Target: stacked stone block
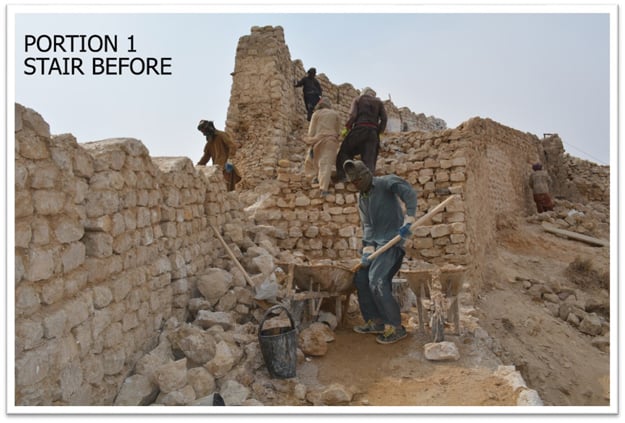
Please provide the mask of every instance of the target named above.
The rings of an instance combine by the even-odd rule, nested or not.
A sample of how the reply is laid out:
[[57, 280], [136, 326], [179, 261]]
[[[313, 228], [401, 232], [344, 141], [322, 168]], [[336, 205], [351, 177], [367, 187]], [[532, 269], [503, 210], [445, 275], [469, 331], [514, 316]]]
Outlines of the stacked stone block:
[[270, 179], [275, 177], [275, 164], [285, 146], [287, 136], [291, 131], [291, 121], [295, 106], [295, 96], [285, 96], [285, 92], [293, 92], [293, 81], [294, 77], [288, 49], [285, 43], [282, 28], [262, 27], [253, 27], [251, 35], [240, 38], [235, 61], [234, 80], [231, 91], [231, 99], [227, 117], [226, 130], [231, 133], [235, 141], [246, 147], [254, 155], [248, 155], [244, 150], [236, 155], [236, 162], [245, 177], [245, 185], [256, 186], [256, 180]]
[[568, 171], [566, 176], [572, 180], [581, 196], [583, 201], [599, 202], [609, 207], [610, 199], [610, 167], [605, 165], [597, 165], [588, 161], [568, 156], [566, 162]]
[[[459, 195], [460, 200], [451, 203], [444, 212], [434, 217], [433, 224], [420, 229], [405, 243], [409, 258], [435, 262], [447, 262], [466, 264], [470, 256], [466, 246], [466, 219], [463, 198], [466, 175], [465, 143], [460, 140], [458, 134], [449, 132], [427, 133], [413, 132], [386, 136], [378, 162], [378, 174], [394, 173], [410, 182], [417, 191], [419, 196], [417, 218], [445, 199], [444, 195], [436, 194], [442, 190]], [[324, 198], [319, 196], [317, 187], [303, 177], [298, 170], [298, 164], [284, 160], [279, 163], [277, 180], [274, 186], [273, 195], [263, 201], [262, 205], [255, 213], [255, 222], [260, 225], [269, 225], [278, 228], [281, 236], [277, 244], [283, 249], [300, 252], [310, 259], [351, 259], [357, 257], [362, 234], [357, 205], [357, 194], [353, 185], [340, 183], [331, 187], [331, 194]]]
[[[184, 321], [203, 310], [234, 311], [237, 321], [248, 321], [254, 307], [246, 281], [217, 240], [211, 226], [216, 226], [230, 242], [236, 256], [253, 269], [255, 247], [248, 234], [255, 232], [257, 241], [275, 257], [285, 252], [313, 259], [349, 260], [358, 257], [361, 235], [355, 187], [341, 182], [331, 186], [331, 194], [321, 199], [318, 187], [301, 174], [302, 158], [306, 147], [300, 141], [306, 127], [302, 96], [292, 88], [293, 78], [304, 73], [302, 62], [291, 63], [281, 27], [253, 28], [251, 36], [240, 39], [227, 125], [242, 145], [236, 157], [245, 177], [238, 192], [226, 192], [220, 167], [195, 167], [188, 158], [150, 158], [147, 149], [135, 139], [114, 139], [79, 145], [71, 135], [51, 136], [47, 123], [35, 112], [16, 104], [15, 199], [15, 403], [19, 405], [111, 404], [121, 384], [141, 356], [156, 344], [164, 320]], [[563, 171], [555, 175], [558, 181], [572, 179], [579, 195], [609, 207], [609, 169], [565, 157], [551, 144], [487, 119], [472, 118], [455, 129], [437, 128], [438, 122], [398, 110], [404, 122], [421, 121], [425, 130], [389, 132], [383, 138], [377, 166], [378, 174], [394, 173], [410, 182], [418, 193], [418, 218], [451, 193], [460, 197], [425, 226], [418, 228], [406, 244], [408, 268], [423, 261], [438, 264], [461, 264], [475, 269], [494, 239], [498, 215], [532, 215], [533, 203], [527, 182], [533, 162], [540, 160]], [[347, 84], [337, 87], [320, 74], [325, 93], [336, 98], [336, 108], [345, 115], [357, 91]], [[198, 298], [198, 284], [214, 285], [214, 271], [227, 269], [232, 279], [210, 304]], [[240, 224], [250, 216], [256, 225], [253, 230]], [[262, 271], [251, 278], [261, 283], [266, 276]], [[609, 215], [601, 223], [609, 226]]]
[[[448, 194], [458, 194], [459, 200], [453, 202], [428, 225], [418, 229], [406, 243], [408, 266], [412, 266], [411, 260], [443, 264], [448, 263], [466, 265], [477, 262], [495, 236], [497, 215], [519, 215], [530, 214], [533, 201], [526, 182], [530, 172], [518, 163], [531, 163], [536, 160], [540, 145], [537, 137], [504, 126], [489, 119], [473, 118], [453, 130], [389, 133], [383, 139], [376, 171], [379, 175], [394, 173], [410, 182], [418, 193], [418, 218], [445, 199]], [[282, 159], [277, 166], [277, 178], [266, 192], [267, 196], [254, 213], [255, 224], [277, 227], [279, 236], [278, 244], [282, 249], [301, 252], [310, 259], [352, 259], [358, 256], [361, 233], [355, 188], [350, 184], [336, 184], [331, 186], [331, 194], [324, 198], [319, 197], [317, 185], [303, 177], [300, 171], [301, 164]]]
[[188, 303], [195, 289], [195, 278], [213, 266], [225, 265], [219, 257], [223, 250], [208, 223], [220, 226], [230, 223], [233, 216], [240, 219], [243, 212], [237, 199], [226, 193], [221, 170], [216, 167], [194, 168], [188, 158], [151, 159], [148, 151], [140, 141], [132, 139], [112, 139], [79, 145], [71, 135], [50, 136], [48, 124], [35, 112], [16, 104], [15, 211], [15, 261], [16, 405], [111, 404], [122, 381], [142, 354], [157, 341], [163, 322], [171, 317], [183, 320], [189, 315]]
[[[238, 44], [226, 125], [226, 129], [241, 146], [233, 160], [244, 174], [243, 189], [267, 188], [263, 182], [277, 178], [276, 169], [280, 160], [289, 160], [295, 163], [303, 160], [308, 145], [302, 140], [309, 130], [301, 87], [295, 88], [294, 83], [306, 75], [307, 69], [301, 60], [292, 61], [282, 27], [252, 27], [250, 35], [241, 37]], [[348, 83], [336, 85], [323, 73], [323, 69], [317, 68], [317, 76], [323, 91], [323, 96], [328, 98], [339, 113], [343, 122], [347, 121], [352, 102], [361, 92]], [[405, 108], [397, 109], [389, 100], [385, 101], [389, 116], [389, 131], [396, 127], [409, 131], [418, 130], [445, 129], [445, 123], [440, 119], [416, 115]]]

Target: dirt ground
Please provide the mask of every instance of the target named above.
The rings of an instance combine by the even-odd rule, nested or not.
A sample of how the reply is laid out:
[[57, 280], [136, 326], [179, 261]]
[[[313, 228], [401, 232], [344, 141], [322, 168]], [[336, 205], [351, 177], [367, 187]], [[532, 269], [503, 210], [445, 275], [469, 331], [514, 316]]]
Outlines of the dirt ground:
[[[517, 396], [509, 384], [492, 375], [499, 365], [515, 365], [530, 389], [536, 390], [545, 406], [609, 406], [610, 356], [591, 344], [592, 337], [581, 332], [574, 326], [550, 314], [542, 301], [536, 301], [528, 292], [522, 281], [543, 282], [547, 285], [579, 289], [566, 274], [566, 267], [577, 258], [591, 259], [593, 268], [601, 273], [609, 270], [609, 253], [607, 247], [597, 247], [546, 233], [539, 225], [522, 221], [500, 229], [497, 245], [483, 270], [487, 278], [478, 289], [473, 287], [461, 297], [461, 335], [446, 334], [445, 341], [453, 341], [460, 353], [459, 361], [433, 362], [424, 357], [424, 345], [432, 340], [429, 330], [418, 332], [416, 307], [402, 315], [409, 332], [408, 338], [391, 345], [377, 345], [373, 335], [356, 334], [350, 329], [359, 319], [357, 310], [351, 309], [349, 326], [335, 330], [336, 340], [329, 345], [328, 353], [322, 357], [316, 357], [298, 367], [298, 376], [309, 383], [316, 381], [324, 385], [340, 382], [355, 393], [350, 405], [390, 406], [516, 406]], [[599, 287], [587, 287], [584, 292], [589, 296], [600, 295]], [[476, 337], [475, 326], [473, 321], [489, 335]]]
[[[591, 336], [582, 333], [573, 326], [547, 312], [542, 302], [537, 302], [523, 292], [522, 280], [543, 281], [548, 285], [574, 289], [580, 289], [567, 275], [566, 268], [575, 260], [579, 258], [590, 261], [599, 274], [609, 271], [609, 248], [598, 247], [546, 233], [539, 225], [526, 224], [502, 231], [499, 238], [499, 248], [493, 258], [491, 268], [493, 285], [478, 301], [480, 324], [501, 346], [501, 357], [504, 362], [514, 363], [520, 371], [528, 385], [538, 391], [545, 405], [564, 406], [592, 406], [609, 404], [610, 355], [591, 345]], [[591, 286], [581, 289], [588, 298], [600, 298], [600, 287]]]

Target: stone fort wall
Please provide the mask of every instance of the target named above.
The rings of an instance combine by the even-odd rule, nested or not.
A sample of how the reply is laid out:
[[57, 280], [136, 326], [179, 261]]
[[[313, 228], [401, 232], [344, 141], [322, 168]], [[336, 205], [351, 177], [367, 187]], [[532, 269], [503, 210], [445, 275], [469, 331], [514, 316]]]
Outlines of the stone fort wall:
[[[255, 231], [269, 250], [272, 246], [307, 259], [348, 259], [358, 257], [360, 228], [353, 186], [338, 183], [324, 200], [318, 196], [318, 189], [302, 177], [300, 170], [305, 148], [299, 139], [306, 126], [301, 96], [292, 89], [293, 76], [303, 74], [302, 63], [291, 61], [281, 30], [255, 28], [239, 43], [227, 128], [241, 145], [234, 162], [243, 170], [244, 180], [237, 192], [226, 192], [220, 170], [215, 167], [195, 167], [189, 158], [151, 158], [143, 144], [136, 139], [113, 139], [79, 145], [71, 134], [51, 135], [47, 123], [34, 111], [16, 104], [15, 139], [15, 399], [16, 405], [111, 405], [123, 381], [143, 354], [156, 344], [164, 321], [173, 316], [183, 322], [188, 315], [189, 301], [197, 290], [195, 279], [212, 268], [226, 269], [234, 275], [234, 286], [214, 308], [226, 308], [246, 320], [252, 311], [248, 296], [232, 294], [250, 286], [228, 258], [210, 225], [222, 231], [237, 255], [254, 244], [248, 237]], [[454, 129], [413, 129], [385, 134], [378, 162], [379, 174], [394, 173], [408, 180], [417, 190], [420, 215], [444, 199], [436, 191], [445, 188], [460, 197], [428, 226], [418, 229], [407, 245], [406, 267], [422, 262], [463, 264], [473, 271], [473, 280], [479, 285], [479, 263], [495, 234], [499, 214], [525, 216], [535, 211], [526, 182], [533, 162], [541, 159], [556, 177], [556, 196], [609, 203], [609, 169], [565, 156], [558, 138], [543, 139], [476, 116]], [[343, 86], [334, 93], [344, 114], [355, 92]], [[424, 119], [422, 125], [436, 125], [436, 120]], [[404, 112], [407, 120], [419, 115]], [[247, 80], [255, 72], [256, 84]], [[325, 80], [327, 92], [334, 88]]]
[[[419, 213], [423, 214], [443, 199], [436, 195], [436, 189], [447, 188], [462, 198], [436, 218], [432, 227], [420, 229], [407, 246], [410, 258], [434, 262], [450, 262], [465, 265], [475, 261], [493, 238], [497, 215], [509, 213], [525, 215], [535, 211], [527, 180], [533, 163], [540, 160], [554, 177], [554, 196], [574, 200], [609, 201], [609, 169], [590, 165], [580, 175], [581, 161], [574, 165], [564, 153], [561, 140], [556, 135], [542, 141], [534, 135], [506, 127], [489, 119], [473, 118], [454, 129], [447, 129], [444, 121], [397, 107], [388, 99], [385, 104], [390, 117], [377, 167], [378, 174], [394, 173], [410, 181], [419, 193]], [[292, 61], [282, 27], [252, 27], [250, 34], [239, 38], [226, 128], [241, 145], [234, 160], [247, 176], [241, 186], [243, 203], [252, 208], [256, 224], [274, 226], [280, 230], [278, 243], [281, 248], [304, 252], [306, 257], [340, 259], [355, 256], [360, 238], [354, 187], [337, 184], [328, 198], [319, 198], [316, 187], [303, 177], [301, 170], [307, 146], [302, 139], [307, 130], [306, 115], [299, 88], [294, 88], [293, 83], [306, 73], [301, 60]], [[318, 78], [326, 95], [346, 121], [351, 101], [360, 93], [349, 84], [335, 85], [323, 73]], [[585, 179], [593, 172], [593, 178]]]
[[[229, 108], [227, 114], [226, 129], [243, 148], [237, 155], [237, 163], [246, 177], [242, 185], [243, 189], [263, 188], [262, 181], [276, 179], [278, 161], [284, 159], [299, 161], [303, 156], [305, 148], [302, 138], [307, 132], [308, 126], [301, 88], [294, 88], [294, 83], [306, 75], [306, 70], [301, 60], [292, 60], [282, 27], [251, 27], [251, 34], [240, 38], [237, 48]], [[389, 116], [388, 131], [446, 129], [446, 123], [440, 119], [414, 113], [405, 107], [397, 108], [389, 99], [384, 102]], [[337, 85], [331, 82], [322, 69], [318, 69], [318, 78], [323, 90], [323, 95], [331, 100], [334, 107], [346, 122], [352, 101], [360, 92], [350, 84], [346, 83]]]
[[[189, 158], [150, 158], [146, 147], [136, 139], [114, 139], [79, 145], [70, 134], [50, 136], [48, 124], [33, 110], [16, 105], [15, 188], [15, 403], [19, 405], [111, 405], [121, 384], [138, 359], [157, 342], [162, 323], [172, 316], [183, 322], [188, 314], [188, 301], [194, 289], [194, 277], [213, 267], [228, 269], [231, 265], [210, 226], [226, 229], [236, 221], [239, 227], [243, 211], [235, 195], [226, 192], [221, 173], [214, 167], [195, 167]], [[240, 311], [244, 315], [249, 311], [244, 306]]]

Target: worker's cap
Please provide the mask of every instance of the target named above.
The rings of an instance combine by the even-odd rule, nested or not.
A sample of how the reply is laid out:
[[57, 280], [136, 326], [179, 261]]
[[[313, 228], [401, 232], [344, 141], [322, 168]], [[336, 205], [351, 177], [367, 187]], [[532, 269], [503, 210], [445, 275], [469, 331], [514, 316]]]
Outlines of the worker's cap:
[[351, 181], [357, 180], [361, 178], [366, 175], [371, 175], [371, 172], [363, 162], [359, 160], [348, 160], [344, 163], [343, 167], [348, 179]]
[[208, 130], [212, 130], [214, 131], [215, 129], [213, 121], [201, 120], [200, 121], [197, 128], [198, 130], [203, 132]]
[[542, 170], [542, 165], [540, 163], [536, 163], [532, 165], [532, 169], [536, 171], [538, 170]]
[[362, 95], [366, 95], [374, 97], [377, 95], [375, 91], [371, 88], [369, 87], [365, 87], [362, 92]]
[[326, 97], [321, 97], [317, 104], [317, 108], [321, 109], [322, 108], [331, 108], [332, 106], [332, 104], [330, 100]]
[[312, 67], [310, 68], [309, 68], [307, 72], [308, 74], [312, 74], [315, 75], [316, 73], [316, 68]]

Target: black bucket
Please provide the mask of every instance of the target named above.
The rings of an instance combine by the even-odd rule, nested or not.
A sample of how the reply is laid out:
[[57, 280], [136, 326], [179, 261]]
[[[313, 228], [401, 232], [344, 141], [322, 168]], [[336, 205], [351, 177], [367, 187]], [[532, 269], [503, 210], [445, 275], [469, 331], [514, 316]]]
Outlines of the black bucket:
[[[260, 323], [259, 330], [259, 341], [264, 361], [267, 368], [272, 378], [276, 378], [283, 379], [295, 377], [296, 372], [297, 354], [297, 335], [294, 322], [288, 310], [283, 305], [275, 305], [266, 311]], [[279, 327], [263, 330], [263, 324], [271, 313], [279, 308], [285, 309], [290, 321], [292, 327]]]

